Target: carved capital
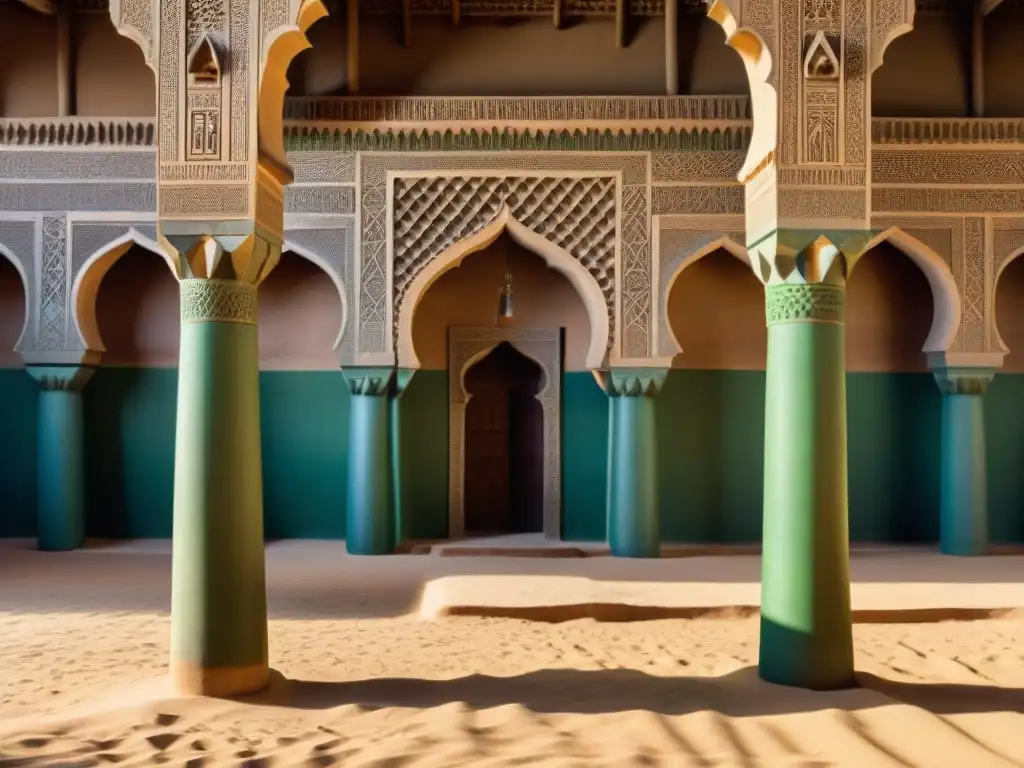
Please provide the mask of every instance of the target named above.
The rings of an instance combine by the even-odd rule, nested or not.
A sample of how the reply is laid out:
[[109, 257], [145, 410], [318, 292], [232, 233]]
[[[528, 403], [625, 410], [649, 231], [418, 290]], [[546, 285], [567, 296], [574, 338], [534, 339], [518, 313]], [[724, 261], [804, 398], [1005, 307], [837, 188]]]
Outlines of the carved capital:
[[839, 286], [817, 283], [800, 283], [769, 285], [765, 286], [766, 302], [766, 321], [768, 326], [784, 323], [808, 322], [842, 324], [844, 320], [845, 289]]
[[26, 370], [39, 384], [43, 391], [57, 391], [80, 392], [93, 375], [95, 369], [89, 366], [69, 365], [62, 366], [54, 365], [44, 366], [28, 365]]
[[257, 290], [255, 286], [235, 280], [215, 279], [197, 279], [193, 278], [180, 280], [180, 306], [182, 323], [210, 322], [223, 322], [255, 325], [257, 321]]
[[609, 396], [634, 397], [648, 396], [653, 397], [660, 393], [668, 374], [668, 368], [613, 368], [607, 371], [595, 372], [599, 383]]
[[390, 393], [392, 380], [395, 373], [395, 368], [371, 367], [350, 367], [343, 369], [343, 374], [348, 386], [351, 395], [356, 396], [386, 397]]
[[990, 368], [968, 367], [960, 368], [936, 368], [933, 373], [938, 386], [943, 395], [983, 395], [994, 377], [996, 369]]

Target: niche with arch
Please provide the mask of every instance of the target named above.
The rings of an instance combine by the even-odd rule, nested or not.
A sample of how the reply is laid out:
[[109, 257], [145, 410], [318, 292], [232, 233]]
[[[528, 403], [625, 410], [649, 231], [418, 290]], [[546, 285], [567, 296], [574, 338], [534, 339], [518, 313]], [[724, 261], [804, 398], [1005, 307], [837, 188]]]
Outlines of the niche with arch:
[[26, 298], [24, 285], [20, 273], [13, 263], [0, 252], [0, 368], [22, 368], [21, 356], [15, 350], [26, 324]]
[[996, 373], [984, 400], [988, 471], [989, 539], [996, 544], [1024, 544], [1024, 477], [1020, 469], [1020, 456], [1024, 440], [1024, 409], [1020, 406], [1024, 398], [1024, 258], [1017, 256], [1007, 264], [997, 278], [994, 301], [995, 323], [998, 336], [1008, 350], [1003, 359], [1003, 366]]
[[938, 540], [939, 449], [941, 430], [941, 398], [923, 351], [935, 314], [933, 290], [921, 268], [893, 244], [883, 241], [857, 260], [848, 277], [845, 315], [846, 319], [847, 409], [850, 536], [854, 542], [930, 543]]
[[685, 267], [672, 284], [667, 299], [668, 324], [683, 352], [674, 357], [673, 368], [656, 402], [659, 424], [678, 425], [658, 430], [661, 524], [664, 540], [699, 542], [753, 542], [760, 541], [762, 512], [766, 336], [763, 286], [746, 262], [721, 247]]

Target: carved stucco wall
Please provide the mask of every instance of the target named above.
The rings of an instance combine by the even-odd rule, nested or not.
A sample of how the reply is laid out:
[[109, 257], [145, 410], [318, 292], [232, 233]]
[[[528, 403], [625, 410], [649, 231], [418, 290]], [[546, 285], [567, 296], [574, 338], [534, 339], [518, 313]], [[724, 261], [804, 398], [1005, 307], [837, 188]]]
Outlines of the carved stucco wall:
[[451, 327], [449, 339], [449, 538], [459, 538], [465, 534], [465, 454], [465, 416], [468, 399], [464, 386], [465, 375], [469, 368], [498, 345], [507, 341], [523, 354], [538, 363], [544, 374], [544, 387], [535, 397], [542, 405], [543, 428], [543, 525], [545, 538], [556, 540], [560, 538], [561, 512], [561, 331], [557, 329], [502, 328], [498, 327], [476, 328]]

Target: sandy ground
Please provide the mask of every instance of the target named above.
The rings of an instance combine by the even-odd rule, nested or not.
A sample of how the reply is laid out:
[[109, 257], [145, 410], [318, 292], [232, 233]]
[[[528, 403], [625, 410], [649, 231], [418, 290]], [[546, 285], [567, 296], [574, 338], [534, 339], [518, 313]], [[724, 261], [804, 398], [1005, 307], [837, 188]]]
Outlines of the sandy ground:
[[[336, 545], [302, 543], [268, 550], [271, 662], [279, 677], [264, 696], [241, 702], [172, 698], [162, 688], [168, 647], [169, 559], [163, 545], [51, 555], [0, 547], [0, 766], [206, 765], [415, 766], [954, 766], [958, 768], [1024, 765], [1024, 620], [858, 625], [855, 633], [860, 690], [817, 694], [769, 685], [756, 678], [757, 619], [542, 624], [511, 619], [457, 618], [426, 622], [410, 614], [425, 583], [436, 577], [479, 572], [579, 574], [622, 580], [677, 577], [679, 565], [478, 560], [418, 557], [347, 559]], [[958, 578], [966, 583], [1007, 582], [1013, 559], [993, 558], [964, 565]], [[887, 577], [899, 572], [900, 555], [890, 555], [873, 570]], [[746, 580], [751, 563], [736, 561], [736, 580]], [[706, 570], [724, 580], [729, 573], [719, 562]], [[958, 577], [945, 565], [945, 581]]]

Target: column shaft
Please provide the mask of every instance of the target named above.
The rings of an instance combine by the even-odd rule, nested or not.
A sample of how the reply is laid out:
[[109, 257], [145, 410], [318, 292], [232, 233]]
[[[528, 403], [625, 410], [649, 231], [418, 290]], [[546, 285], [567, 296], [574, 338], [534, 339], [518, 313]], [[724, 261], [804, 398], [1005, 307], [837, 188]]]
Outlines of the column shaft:
[[56, 389], [41, 391], [39, 403], [38, 468], [38, 547], [45, 551], [66, 551], [81, 547], [85, 540], [85, 484], [83, 454], [83, 403], [80, 391]]
[[403, 494], [404, 488], [401, 433], [401, 400], [399, 396], [393, 396], [389, 401], [390, 456], [392, 504], [393, 513], [392, 538], [392, 551], [408, 538]]
[[849, 579], [846, 411], [843, 308], [844, 290], [837, 286], [814, 284], [767, 286], [768, 340], [766, 396], [762, 596], [759, 670], [762, 678], [771, 682], [814, 689], [842, 688], [853, 685], [853, 658]]
[[612, 555], [627, 557], [660, 557], [660, 534], [657, 477], [657, 459], [655, 398], [664, 382], [667, 371], [662, 369], [612, 369], [604, 379], [610, 402], [609, 422], [608, 539]]
[[256, 287], [227, 280], [181, 280], [182, 320], [179, 369], [174, 494], [171, 666], [172, 678], [180, 691], [223, 697], [264, 688], [269, 678], [267, 636], [258, 365], [258, 332], [255, 314]]
[[986, 554], [988, 543], [987, 496], [987, 474], [983, 396], [995, 371], [983, 369], [942, 369], [934, 373], [942, 394], [940, 504], [940, 550], [943, 554], [963, 556]]
[[363, 555], [389, 554], [394, 551], [395, 529], [392, 506], [392, 487], [393, 465], [390, 445], [389, 404], [390, 370], [373, 370], [362, 372], [349, 370], [346, 374], [352, 395], [350, 402], [350, 440], [349, 445], [346, 544], [348, 553]]

